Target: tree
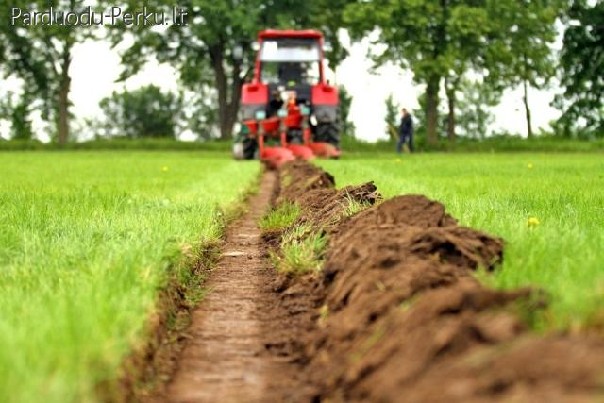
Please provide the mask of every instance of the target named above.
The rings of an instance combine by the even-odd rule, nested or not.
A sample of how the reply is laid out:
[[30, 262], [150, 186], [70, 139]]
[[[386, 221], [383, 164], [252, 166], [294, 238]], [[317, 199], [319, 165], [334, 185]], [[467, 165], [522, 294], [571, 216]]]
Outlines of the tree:
[[489, 79], [491, 83], [501, 87], [522, 85], [526, 119], [527, 123], [527, 136], [532, 138], [533, 134], [529, 97], [529, 88], [543, 89], [548, 85], [549, 81], [555, 74], [556, 63], [551, 46], [556, 40], [557, 30], [555, 22], [564, 9], [564, 2], [560, 0], [541, 0], [537, 1], [525, 0], [506, 1], [494, 2], [491, 9], [491, 15], [498, 17], [494, 20], [493, 41], [496, 45], [487, 55], [487, 65], [489, 69]]
[[397, 131], [398, 121], [400, 106], [395, 102], [392, 94], [389, 94], [385, 101], [386, 115], [385, 114], [386, 133], [391, 140], [395, 141], [397, 137]]
[[[70, 106], [69, 95], [71, 88], [71, 79], [69, 73], [72, 57], [72, 48], [76, 42], [91, 36], [91, 32], [84, 27], [77, 27], [66, 24], [44, 24], [28, 23], [25, 10], [49, 11], [49, 2], [45, 0], [18, 0], [0, 6], [0, 14], [12, 17], [11, 8], [22, 9], [22, 18], [11, 19], [11, 23], [0, 24], [0, 41], [4, 46], [0, 52], [5, 54], [4, 64], [7, 70], [21, 78], [24, 82], [25, 99], [38, 98], [42, 100], [42, 117], [48, 120], [54, 121], [56, 125], [56, 134], [59, 144], [64, 144], [70, 139]], [[84, 10], [84, 0], [56, 0], [50, 3], [58, 10], [73, 10], [77, 15]]]
[[488, 126], [494, 121], [494, 117], [490, 109], [498, 104], [502, 93], [494, 89], [480, 80], [470, 80], [464, 77], [460, 83], [459, 88], [461, 96], [457, 105], [458, 109], [457, 114], [458, 118], [457, 123], [463, 134], [467, 137], [478, 139], [482, 139], [486, 138]]
[[11, 139], [20, 140], [31, 140], [33, 137], [32, 123], [29, 117], [31, 106], [30, 100], [27, 97], [27, 91], [21, 96], [16, 96], [12, 92], [7, 94], [6, 98], [0, 101], [0, 118], [3, 118], [9, 121], [11, 125]]
[[447, 77], [458, 67], [465, 68], [466, 62], [472, 52], [465, 51], [473, 43], [479, 44], [489, 26], [488, 13], [481, 4], [485, 1], [432, 0], [428, 1], [402, 0], [376, 0], [378, 1], [356, 3], [348, 7], [345, 12], [345, 19], [353, 37], [357, 39], [377, 29], [379, 41], [387, 45], [383, 52], [373, 57], [378, 64], [388, 61], [396, 62], [403, 68], [410, 68], [414, 74], [414, 81], [426, 85], [426, 128], [428, 143], [433, 144], [437, 142], [439, 91], [443, 77]]
[[[421, 149], [425, 143], [427, 127], [426, 107], [427, 103], [427, 95], [424, 91], [418, 98], [418, 102], [419, 108], [412, 111], [412, 115], [415, 123], [414, 134], [417, 140], [415, 142], [417, 147]], [[446, 132], [447, 113], [441, 103], [436, 112], [436, 131], [438, 140], [442, 139], [442, 134]]]
[[563, 112], [559, 122], [564, 134], [569, 136], [572, 129], [580, 128], [594, 131], [597, 135], [604, 136], [604, 108], [603, 104], [604, 84], [604, 38], [604, 3], [600, 1], [590, 7], [585, 0], [575, 0], [568, 14], [568, 18], [572, 20], [572, 25], [567, 26], [564, 33], [561, 61], [562, 73], [561, 82], [564, 87], [564, 93], [556, 97], [555, 103]]
[[447, 133], [452, 141], [455, 137], [455, 104], [460, 80], [464, 73], [471, 70], [489, 76], [493, 83], [502, 86], [515, 85], [521, 82], [527, 85], [525, 100], [528, 106], [528, 85], [539, 88], [545, 85], [552, 72], [549, 46], [555, 37], [554, 23], [562, 8], [563, 0], [541, 0], [537, 1], [521, 0], [377, 0], [354, 3], [346, 8], [345, 19], [354, 39], [358, 39], [372, 32], [378, 33], [378, 41], [387, 45], [382, 53], [373, 56], [378, 65], [386, 61], [392, 61], [404, 68], [411, 68], [416, 82], [426, 85], [426, 127], [428, 143], [434, 144], [437, 140], [439, 93], [444, 78], [448, 106]]
[[100, 106], [105, 115], [105, 121], [102, 135], [111, 137], [122, 136], [130, 138], [151, 137], [175, 137], [177, 124], [180, 118], [180, 112], [183, 107], [182, 97], [169, 92], [163, 92], [157, 87], [153, 85], [147, 85], [135, 91], [113, 92], [111, 96], [100, 101]]

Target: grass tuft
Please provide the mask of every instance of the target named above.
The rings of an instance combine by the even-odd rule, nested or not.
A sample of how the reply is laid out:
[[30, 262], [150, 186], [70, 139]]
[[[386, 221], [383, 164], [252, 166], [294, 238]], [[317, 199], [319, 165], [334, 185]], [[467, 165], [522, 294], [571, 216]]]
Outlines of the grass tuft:
[[270, 211], [260, 220], [259, 224], [261, 231], [268, 231], [283, 230], [291, 226], [297, 219], [300, 215], [301, 211], [298, 205], [293, 203], [285, 202]]
[[318, 232], [312, 232], [308, 226], [298, 226], [285, 234], [281, 242], [280, 250], [280, 254], [273, 252], [271, 256], [272, 261], [278, 272], [290, 275], [301, 275], [320, 271], [322, 267], [323, 257], [327, 243], [327, 239], [325, 234]]
[[346, 196], [346, 205], [343, 211], [343, 217], [350, 217], [372, 206], [367, 202], [360, 202], [356, 200], [349, 196]]

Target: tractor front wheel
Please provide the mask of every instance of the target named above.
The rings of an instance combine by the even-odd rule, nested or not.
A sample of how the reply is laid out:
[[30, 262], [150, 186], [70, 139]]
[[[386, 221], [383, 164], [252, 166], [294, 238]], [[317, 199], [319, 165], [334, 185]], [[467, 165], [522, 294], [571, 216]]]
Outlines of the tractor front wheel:
[[340, 133], [339, 126], [335, 123], [323, 123], [318, 125], [315, 132], [314, 139], [315, 142], [322, 142], [329, 143], [333, 145], [338, 148], [340, 143]]
[[243, 159], [247, 160], [251, 160], [255, 158], [256, 152], [258, 145], [256, 140], [252, 138], [245, 138], [243, 141]]

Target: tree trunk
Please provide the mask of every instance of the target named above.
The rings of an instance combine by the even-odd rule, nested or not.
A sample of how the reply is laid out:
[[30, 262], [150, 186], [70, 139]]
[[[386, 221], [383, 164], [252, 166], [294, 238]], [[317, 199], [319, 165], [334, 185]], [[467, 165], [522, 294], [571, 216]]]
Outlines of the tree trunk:
[[445, 77], [445, 87], [448, 104], [447, 129], [447, 135], [449, 142], [454, 143], [456, 138], [455, 128], [456, 124], [455, 106], [456, 102], [456, 85], [452, 83], [449, 77]]
[[220, 134], [221, 139], [227, 139], [229, 135], [229, 129], [227, 126], [227, 79], [223, 63], [224, 55], [224, 44], [218, 44], [216, 45], [210, 46], [209, 51], [210, 59], [215, 78], [215, 84], [218, 94], [218, 111]]
[[69, 95], [71, 83], [71, 79], [69, 75], [69, 70], [71, 62], [71, 45], [70, 41], [65, 41], [61, 63], [61, 68], [59, 82], [58, 105], [58, 121], [57, 125], [58, 139], [58, 143], [62, 145], [66, 144], [70, 137], [69, 116]]
[[231, 82], [231, 98], [229, 104], [227, 116], [228, 122], [229, 133], [231, 133], [234, 125], [237, 121], [242, 89], [243, 82], [243, 78], [241, 76], [241, 62], [236, 60], [231, 61], [233, 64]]
[[426, 93], [427, 100], [426, 107], [427, 135], [426, 133], [428, 144], [434, 145], [438, 142], [437, 134], [438, 112], [438, 93], [440, 82], [440, 77], [436, 76], [433, 76], [428, 79]]
[[224, 140], [231, 138], [233, 127], [236, 121], [239, 108], [241, 92], [243, 81], [241, 77], [241, 65], [238, 61], [233, 61], [230, 88], [229, 87], [229, 81], [224, 63], [225, 43], [220, 43], [210, 47], [209, 50], [211, 64], [215, 77], [215, 84], [218, 94], [218, 109], [220, 132], [220, 138]]
[[524, 94], [523, 99], [525, 108], [527, 124], [527, 137], [532, 139], [533, 135], [531, 120], [531, 112], [529, 107], [528, 90], [528, 80], [524, 79], [526, 80], [523, 80], [524, 88]]

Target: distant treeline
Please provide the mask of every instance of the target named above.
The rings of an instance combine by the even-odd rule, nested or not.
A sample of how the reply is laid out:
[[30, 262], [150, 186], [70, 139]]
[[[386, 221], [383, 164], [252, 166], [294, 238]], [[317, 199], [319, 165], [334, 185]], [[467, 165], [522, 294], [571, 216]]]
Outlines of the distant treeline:
[[[373, 57], [376, 67], [389, 61], [412, 72], [415, 82], [426, 87], [420, 99], [421, 110], [415, 111], [427, 143], [435, 147], [442, 134], [454, 143], [460, 129], [479, 134], [489, 118], [484, 111], [498, 102], [505, 88], [522, 88], [527, 125], [527, 138], [535, 135], [531, 125], [530, 89], [546, 89], [557, 79], [562, 89], [553, 103], [563, 114], [552, 126], [552, 131], [562, 137], [594, 138], [604, 135], [604, 109], [602, 104], [604, 60], [604, 2], [583, 0], [372, 0], [321, 0], [291, 1], [243, 0], [236, 2], [200, 0], [182, 0], [178, 6], [188, 11], [183, 23], [159, 30], [149, 25], [107, 25], [104, 30], [98, 27], [24, 24], [23, 18], [12, 24], [0, 24], [0, 69], [6, 78], [18, 78], [24, 83], [17, 93], [0, 94], [0, 118], [10, 122], [12, 138], [25, 139], [33, 137], [32, 117], [34, 113], [51, 126], [51, 138], [60, 145], [75, 140], [69, 96], [71, 89], [70, 68], [75, 44], [87, 40], [109, 40], [114, 46], [128, 46], [121, 54], [122, 72], [118, 80], [124, 80], [140, 71], [146, 61], [154, 58], [175, 67], [180, 90], [177, 94], [160, 93], [154, 86], [131, 93], [117, 93], [103, 101], [106, 118], [104, 122], [88, 122], [89, 127], [99, 128], [97, 135], [150, 136], [174, 136], [175, 131], [185, 130], [202, 137], [230, 138], [237, 119], [242, 84], [250, 72], [254, 55], [252, 44], [259, 30], [267, 28], [314, 28], [323, 31], [333, 50], [327, 55], [333, 68], [346, 57], [347, 51], [339, 40], [344, 29], [355, 42], [368, 37], [385, 45]], [[48, 0], [16, 0], [0, 4], [0, 13], [8, 21], [12, 8], [47, 10]], [[55, 10], [83, 10], [92, 2], [81, 0], [54, 0]], [[157, 0], [145, 6], [169, 15], [173, 8], [172, 2]], [[125, 0], [121, 13], [141, 11], [141, 1]], [[93, 9], [107, 9], [115, 5], [103, 0], [96, 0]], [[563, 34], [563, 46], [560, 52], [552, 49], [559, 34]], [[232, 50], [242, 47], [244, 58], [235, 57]], [[94, 71], [90, 71], [90, 80], [94, 80]]]

